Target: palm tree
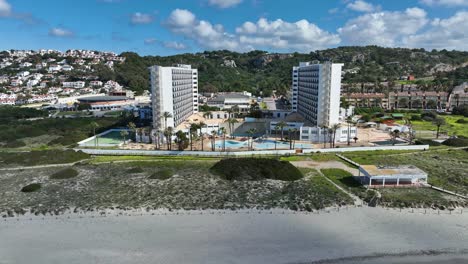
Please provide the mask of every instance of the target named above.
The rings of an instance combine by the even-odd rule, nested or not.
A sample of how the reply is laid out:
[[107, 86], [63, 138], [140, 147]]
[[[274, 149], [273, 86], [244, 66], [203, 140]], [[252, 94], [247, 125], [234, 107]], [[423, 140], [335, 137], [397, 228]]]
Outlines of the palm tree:
[[223, 144], [222, 151], [225, 151], [226, 137], [226, 131], [225, 127], [221, 127], [219, 130], [223, 136]]
[[123, 139], [124, 146], [126, 143], [126, 136], [130, 135], [129, 134], [127, 130], [122, 130], [121, 129], [120, 134]]
[[96, 122], [91, 122], [91, 124], [90, 125], [93, 130], [93, 134], [95, 138], [95, 146], [99, 145], [98, 144], [98, 137], [96, 135], [96, 129], [100, 127], [100, 125]]
[[277, 126], [281, 131], [281, 141], [282, 141], [284, 136], [284, 132], [283, 128], [287, 126], [287, 123], [283, 121], [282, 121], [278, 123], [277, 122]]
[[352, 116], [348, 116], [346, 119], [347, 127], [347, 144], [349, 147], [350, 143], [350, 135], [351, 125], [353, 121], [352, 120]]
[[188, 144], [187, 143], [188, 140], [186, 135], [187, 134], [180, 130], [175, 133], [176, 137], [175, 142], [176, 142], [178, 146], [178, 150], [181, 151], [182, 151], [186, 148]]
[[291, 135], [293, 131], [293, 129], [288, 129], [288, 133], [289, 141], [290, 149], [292, 149], [292, 136]]
[[169, 128], [167, 126], [167, 120], [168, 118], [172, 118], [173, 116], [171, 113], [166, 111], [166, 112], [163, 113], [163, 116], [165, 124], [165, 129]]
[[299, 130], [297, 128], [293, 128], [295, 129], [292, 129], [293, 137], [293, 143], [292, 147], [293, 149], [295, 148], [296, 134]]
[[231, 118], [227, 119], [227, 121], [229, 125], [229, 133], [232, 139], [233, 138], [234, 138], [233, 134], [234, 128], [235, 123], [239, 123], [238, 122], [236, 118]]
[[208, 112], [204, 112], [203, 115], [204, 118], [210, 118], [212, 114], [212, 112], [210, 111], [206, 111]]
[[324, 126], [326, 125], [322, 126], [322, 130], [323, 128], [322, 132], [323, 132], [322, 134], [324, 135], [324, 139], [323, 144], [324, 142], [324, 148], [326, 148], [327, 137], [328, 127], [329, 126]]
[[390, 132], [390, 133], [392, 144], [393, 145], [395, 145], [396, 141], [396, 140], [400, 135], [400, 131], [397, 129], [394, 130]]
[[215, 151], [215, 143], [217, 132], [216, 130], [212, 130], [211, 133], [211, 145], [212, 151]]
[[436, 138], [438, 139], [439, 138], [440, 128], [441, 126], [446, 125], [446, 122], [444, 118], [442, 117], [436, 117], [433, 121], [433, 123], [437, 128]]
[[231, 108], [231, 110], [234, 114], [235, 117], [237, 117], [239, 113], [240, 108], [239, 107], [238, 105], [233, 105]]
[[201, 121], [201, 122], [198, 123], [198, 127], [200, 128], [200, 132], [201, 144], [201, 150], [204, 151], [204, 137], [203, 128], [207, 126], [206, 125], [205, 123]]
[[169, 128], [166, 128], [164, 132], [164, 136], [166, 137], [167, 148], [168, 150], [172, 150], [172, 144], [171, 144], [173, 132], [175, 130], [171, 127], [167, 127]]
[[328, 128], [328, 134], [329, 140], [328, 138], [329, 142], [330, 148], [333, 148], [332, 142], [333, 136], [333, 130], [332, 128]]
[[250, 128], [247, 132], [248, 136], [249, 150], [252, 150], [253, 148], [253, 139], [250, 143], [250, 138], [254, 139], [253, 138], [253, 135], [255, 135], [257, 131], [257, 129], [253, 128], [251, 130]]
[[136, 136], [136, 127], [135, 123], [131, 122], [129, 122], [127, 126], [133, 133], [135, 136], [135, 142], [137, 141]]
[[143, 129], [141, 128], [136, 128], [135, 131], [136, 131], [135, 134], [135, 141], [137, 141], [137, 135], [140, 139], [140, 143], [142, 140]]
[[198, 128], [198, 124], [194, 123], [190, 124], [189, 132], [190, 144], [190, 149], [192, 152], [193, 148], [193, 133], [196, 133], [197, 132], [199, 127]]
[[341, 126], [338, 122], [337, 124], [333, 124], [332, 126], [333, 136], [333, 147], [335, 147], [336, 131], [337, 133], [337, 131]]

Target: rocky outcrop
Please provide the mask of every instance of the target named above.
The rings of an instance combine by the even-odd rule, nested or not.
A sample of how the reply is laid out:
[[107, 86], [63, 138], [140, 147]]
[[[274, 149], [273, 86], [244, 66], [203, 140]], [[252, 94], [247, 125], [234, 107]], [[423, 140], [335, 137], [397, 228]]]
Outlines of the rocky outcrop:
[[293, 57], [293, 55], [291, 54], [268, 54], [259, 57], [253, 60], [252, 59], [252, 64], [257, 67], [263, 67], [270, 63], [274, 60], [276, 59], [278, 60], [282, 60]]

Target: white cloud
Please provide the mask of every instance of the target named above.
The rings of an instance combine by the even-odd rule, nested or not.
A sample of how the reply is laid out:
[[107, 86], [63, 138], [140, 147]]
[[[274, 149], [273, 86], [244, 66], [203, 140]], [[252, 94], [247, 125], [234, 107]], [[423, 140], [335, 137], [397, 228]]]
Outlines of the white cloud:
[[159, 41], [155, 38], [148, 38], [144, 40], [144, 44], [149, 45], [151, 45], [156, 43]]
[[330, 14], [335, 14], [339, 12], [339, 8], [331, 8], [333, 9], [329, 9], [328, 12]]
[[305, 20], [301, 20], [293, 23], [284, 21], [280, 19], [273, 21], [269, 21], [263, 18], [254, 23], [249, 21], [236, 28], [235, 34], [226, 32], [223, 26], [219, 24], [214, 25], [207, 21], [197, 19], [194, 14], [187, 10], [175, 9], [165, 23], [172, 32], [182, 35], [194, 41], [203, 48], [210, 49], [226, 49], [240, 51], [246, 51], [254, 49], [273, 49], [309, 51], [334, 45], [340, 42], [339, 36], [328, 32], [321, 29], [316, 25]]
[[185, 44], [174, 41], [168, 41], [163, 43], [164, 45], [164, 47], [178, 50], [183, 50], [187, 49], [187, 46]]
[[449, 49], [468, 50], [468, 33], [466, 30], [468, 27], [468, 11], [460, 11], [451, 17], [444, 19], [434, 19], [431, 23], [431, 27], [425, 31], [419, 34], [415, 34], [407, 36], [403, 39], [403, 45], [410, 47], [422, 47], [430, 49]]
[[366, 2], [362, 0], [356, 0], [356, 1], [348, 3], [347, 6], [349, 9], [360, 12], [370, 12], [377, 11], [381, 8], [379, 6], [375, 6], [370, 3]]
[[61, 28], [56, 27], [49, 30], [49, 34], [50, 36], [59, 37], [70, 37], [74, 36], [74, 32], [71, 31], [67, 29]]
[[310, 51], [327, 47], [338, 44], [340, 40], [339, 36], [320, 29], [317, 25], [311, 23], [304, 19], [293, 23], [284, 21], [280, 19], [273, 21], [269, 21], [265, 18], [261, 18], [256, 23], [246, 22], [241, 26], [236, 29], [241, 45], [250, 45], [254, 47], [263, 47], [290, 50]]
[[148, 24], [153, 22], [154, 21], [154, 17], [153, 16], [149, 14], [146, 14], [138, 12], [131, 15], [131, 23], [134, 24]]
[[415, 34], [430, 22], [428, 21], [426, 12], [419, 8], [409, 8], [404, 11], [369, 13], [347, 21], [345, 25], [337, 30], [346, 45], [368, 45], [393, 46], [399, 45], [404, 37]]
[[241, 0], [208, 0], [209, 5], [216, 6], [220, 8], [228, 8], [233, 7], [241, 3], [243, 1]]
[[5, 0], [0, 0], [0, 17], [6, 17], [11, 15], [11, 9], [12, 9], [10, 4]]
[[173, 32], [184, 36], [193, 40], [198, 43], [201, 47], [209, 49], [223, 49], [238, 50], [238, 43], [234, 37], [225, 32], [223, 26], [219, 24], [213, 25], [210, 22], [202, 20], [197, 20], [194, 14], [187, 10], [181, 9], [176, 9], [171, 14], [166, 22], [167, 27]]
[[468, 6], [468, 0], [420, 0], [420, 3], [431, 6], [445, 6], [449, 7], [460, 6]]

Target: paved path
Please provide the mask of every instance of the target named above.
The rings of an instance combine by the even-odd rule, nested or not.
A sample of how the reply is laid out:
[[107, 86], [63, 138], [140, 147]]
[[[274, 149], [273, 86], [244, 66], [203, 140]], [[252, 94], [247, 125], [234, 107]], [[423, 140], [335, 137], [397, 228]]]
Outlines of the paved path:
[[337, 161], [315, 162], [317, 161], [292, 161], [290, 163], [297, 167], [311, 168], [315, 168], [319, 170], [321, 169], [325, 169], [332, 168], [342, 169], [351, 173], [354, 175], [358, 175], [358, 170], [354, 168], [352, 168], [341, 162]]

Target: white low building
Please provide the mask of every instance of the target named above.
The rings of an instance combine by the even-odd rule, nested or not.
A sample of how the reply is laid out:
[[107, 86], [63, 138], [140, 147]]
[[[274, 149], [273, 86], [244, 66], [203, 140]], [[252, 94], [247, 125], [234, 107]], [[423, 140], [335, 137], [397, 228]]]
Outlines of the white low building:
[[359, 166], [359, 171], [358, 180], [364, 185], [371, 187], [400, 186], [402, 185], [407, 186], [414, 186], [423, 185], [427, 184], [428, 174], [420, 169], [412, 165], [408, 166], [386, 166], [364, 165]]

